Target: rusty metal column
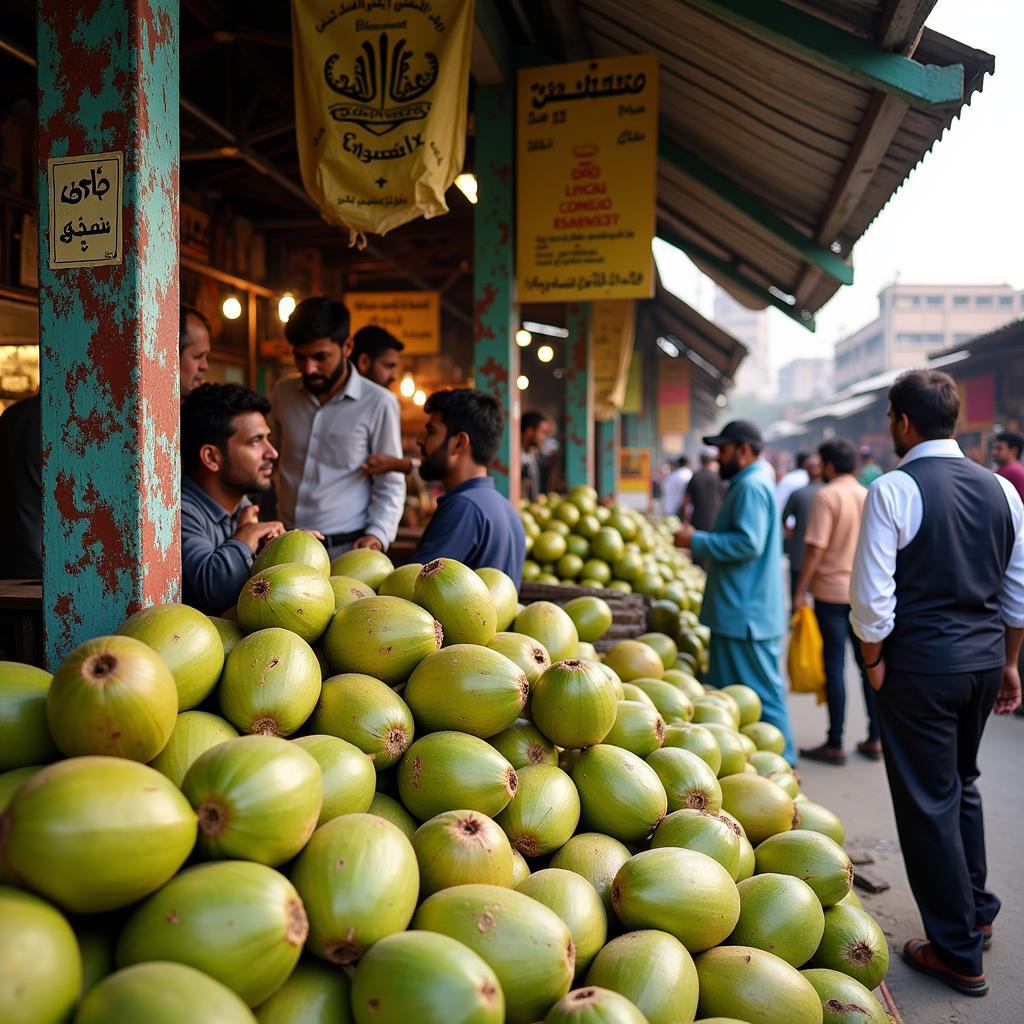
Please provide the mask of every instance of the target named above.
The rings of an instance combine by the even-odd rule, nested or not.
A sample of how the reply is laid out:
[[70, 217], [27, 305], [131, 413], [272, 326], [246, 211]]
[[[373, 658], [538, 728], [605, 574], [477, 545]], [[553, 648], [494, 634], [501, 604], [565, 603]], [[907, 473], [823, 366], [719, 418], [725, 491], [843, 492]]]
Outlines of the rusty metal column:
[[[38, 0], [37, 11], [39, 125], [40, 324], [42, 376], [44, 615], [47, 660], [51, 668], [77, 642], [114, 630], [127, 615], [154, 602], [180, 600], [178, 329], [179, 99], [178, 0], [97, 0], [85, 6], [61, 0]], [[123, 153], [124, 183], [120, 215], [124, 261], [117, 265], [49, 269], [49, 206], [48, 159], [119, 152]]]
[[571, 488], [578, 486], [592, 486], [594, 478], [593, 374], [591, 369], [589, 327], [589, 305], [585, 303], [568, 303], [566, 315], [566, 326], [568, 330], [565, 398], [564, 443], [567, 486]]
[[597, 421], [597, 489], [601, 500], [617, 500], [619, 451], [619, 430], [620, 418], [617, 413], [613, 419]]
[[474, 212], [474, 372], [476, 388], [496, 397], [505, 413], [507, 423], [491, 474], [499, 491], [515, 503], [520, 493], [519, 393], [518, 389], [519, 357], [514, 338], [518, 314], [514, 299], [514, 119], [514, 85], [477, 86], [475, 97], [475, 151], [479, 201]]

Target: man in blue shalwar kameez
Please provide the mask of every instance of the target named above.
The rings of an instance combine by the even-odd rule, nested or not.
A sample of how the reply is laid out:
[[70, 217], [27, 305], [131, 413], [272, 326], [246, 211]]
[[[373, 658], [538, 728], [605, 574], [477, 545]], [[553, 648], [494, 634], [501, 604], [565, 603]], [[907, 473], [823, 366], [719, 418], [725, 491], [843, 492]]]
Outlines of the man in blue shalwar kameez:
[[685, 525], [676, 537], [678, 545], [691, 548], [695, 557], [708, 560], [708, 576], [700, 619], [712, 631], [708, 682], [717, 688], [740, 682], [756, 690], [763, 704], [763, 719], [779, 728], [786, 739], [785, 759], [795, 765], [796, 757], [779, 663], [781, 639], [784, 629], [780, 527], [773, 472], [760, 457], [764, 439], [755, 424], [735, 420], [724, 427], [720, 435], [705, 437], [703, 443], [719, 447], [720, 476], [730, 484], [712, 531], [697, 530]]

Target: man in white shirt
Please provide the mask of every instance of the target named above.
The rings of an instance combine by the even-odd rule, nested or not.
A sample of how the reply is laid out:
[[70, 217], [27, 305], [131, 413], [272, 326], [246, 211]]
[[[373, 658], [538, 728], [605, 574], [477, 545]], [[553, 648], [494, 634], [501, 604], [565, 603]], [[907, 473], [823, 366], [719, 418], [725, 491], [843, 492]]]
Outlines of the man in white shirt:
[[791, 495], [809, 484], [810, 478], [805, 466], [809, 454], [802, 452], [796, 455], [796, 468], [783, 475], [776, 485], [776, 504], [779, 511], [784, 510]]
[[986, 889], [984, 826], [980, 794], [976, 786], [978, 746], [989, 713], [1008, 714], [1020, 705], [1021, 686], [1018, 663], [1024, 629], [1024, 506], [1011, 483], [965, 458], [953, 437], [961, 403], [956, 385], [948, 375], [934, 371], [909, 371], [889, 389], [890, 427], [900, 466], [871, 483], [850, 582], [851, 624], [861, 642], [864, 664], [875, 693], [887, 772], [908, 877], [924, 923], [927, 939], [910, 939], [902, 953], [909, 966], [969, 995], [984, 995], [989, 989], [982, 970], [982, 951], [992, 941], [992, 925], [1001, 901]]
[[400, 472], [386, 472], [370, 477], [363, 468], [372, 453], [401, 458], [400, 414], [396, 399], [386, 389], [360, 376], [349, 359], [354, 342], [349, 333], [349, 313], [342, 303], [320, 296], [301, 301], [284, 327], [300, 376], [282, 380], [272, 393], [271, 406], [280, 455], [278, 485], [279, 514], [287, 527], [320, 531], [332, 557], [354, 546], [384, 550], [395, 538], [405, 503], [405, 480]]
[[666, 515], [680, 516], [682, 512], [683, 500], [686, 492], [686, 488], [693, 476], [693, 472], [689, 469], [687, 456], [683, 455], [679, 457], [673, 470], [665, 479], [662, 490], [663, 509]]

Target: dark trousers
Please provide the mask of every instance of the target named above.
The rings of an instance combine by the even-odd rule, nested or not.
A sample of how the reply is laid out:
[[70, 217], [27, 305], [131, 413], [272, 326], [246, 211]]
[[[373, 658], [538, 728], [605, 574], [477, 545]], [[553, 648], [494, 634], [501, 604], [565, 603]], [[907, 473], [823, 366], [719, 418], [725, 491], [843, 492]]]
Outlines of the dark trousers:
[[859, 644], [849, 623], [850, 605], [820, 601], [815, 599], [815, 613], [823, 639], [823, 655], [826, 678], [826, 696], [829, 716], [828, 745], [842, 748], [846, 706], [845, 676], [847, 639], [852, 642], [854, 654], [861, 678], [868, 720], [868, 740], [877, 741], [879, 737], [875, 705], [875, 692], [868, 680], [864, 667]]
[[795, 597], [797, 584], [800, 573], [800, 567], [793, 568], [791, 564], [790, 571], [790, 593], [791, 607], [790, 605], [791, 615], [796, 609], [796, 604]]
[[974, 977], [982, 973], [982, 937], [976, 926], [991, 924], [1001, 907], [998, 898], [986, 889], [986, 863], [982, 801], [975, 782], [978, 777], [977, 755], [983, 730], [1001, 685], [1001, 669], [967, 674], [926, 674], [889, 670], [876, 698], [887, 772], [907, 875], [928, 936], [941, 960], [954, 970]]

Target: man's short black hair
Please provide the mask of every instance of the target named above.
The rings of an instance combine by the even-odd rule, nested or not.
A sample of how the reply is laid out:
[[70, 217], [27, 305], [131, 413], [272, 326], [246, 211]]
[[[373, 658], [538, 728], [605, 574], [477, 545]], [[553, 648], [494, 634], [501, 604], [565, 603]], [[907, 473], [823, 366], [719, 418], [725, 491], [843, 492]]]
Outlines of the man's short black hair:
[[687, 455], [682, 455], [676, 460], [675, 464], [677, 468], [684, 468], [688, 466], [689, 462]]
[[179, 315], [179, 358], [190, 341], [187, 332], [187, 319], [190, 315], [200, 321], [206, 329], [208, 333], [211, 333], [211, 326], [207, 317], [200, 311], [196, 308], [185, 304], [181, 304]]
[[322, 338], [328, 338], [341, 345], [349, 338], [350, 318], [349, 311], [343, 303], [324, 296], [314, 296], [300, 301], [285, 324], [285, 337], [292, 346], [302, 346]]
[[244, 413], [257, 412], [267, 416], [270, 410], [270, 403], [266, 398], [239, 384], [231, 383], [222, 384], [206, 383], [193, 390], [181, 403], [181, 447], [183, 472], [188, 476], [200, 467], [199, 450], [203, 445], [212, 444], [226, 451], [227, 440], [235, 433], [234, 417]]
[[905, 415], [923, 439], [949, 438], [953, 436], [960, 410], [960, 396], [954, 380], [946, 373], [932, 370], [912, 370], [901, 375], [890, 388], [888, 398], [891, 410], [895, 416]]
[[473, 458], [478, 465], [489, 466], [496, 456], [504, 427], [504, 414], [497, 400], [492, 396], [473, 389], [463, 388], [435, 392], [428, 397], [424, 407], [426, 413], [436, 413], [445, 425], [448, 438], [464, 431], [470, 439]]
[[1015, 452], [1015, 458], [1020, 459], [1024, 450], [1024, 435], [1013, 431], [1003, 431], [995, 435], [993, 440], [1004, 442], [1009, 448]]
[[849, 474], [854, 472], [857, 464], [857, 456], [853, 445], [848, 441], [842, 438], [834, 438], [819, 445], [818, 452], [823, 464], [827, 463], [832, 465], [837, 474]]
[[354, 335], [354, 345], [352, 355], [353, 360], [364, 354], [368, 356], [371, 361], [392, 350], [400, 352], [404, 350], [404, 344], [385, 329], [375, 325], [370, 325], [360, 328]]
[[796, 456], [796, 469], [803, 469], [805, 465], [806, 461], [808, 457], [808, 453], [804, 452], [799, 452]]
[[521, 431], [537, 428], [543, 423], [548, 421], [549, 417], [540, 411], [534, 410], [530, 410], [522, 414], [520, 422], [521, 427]]

